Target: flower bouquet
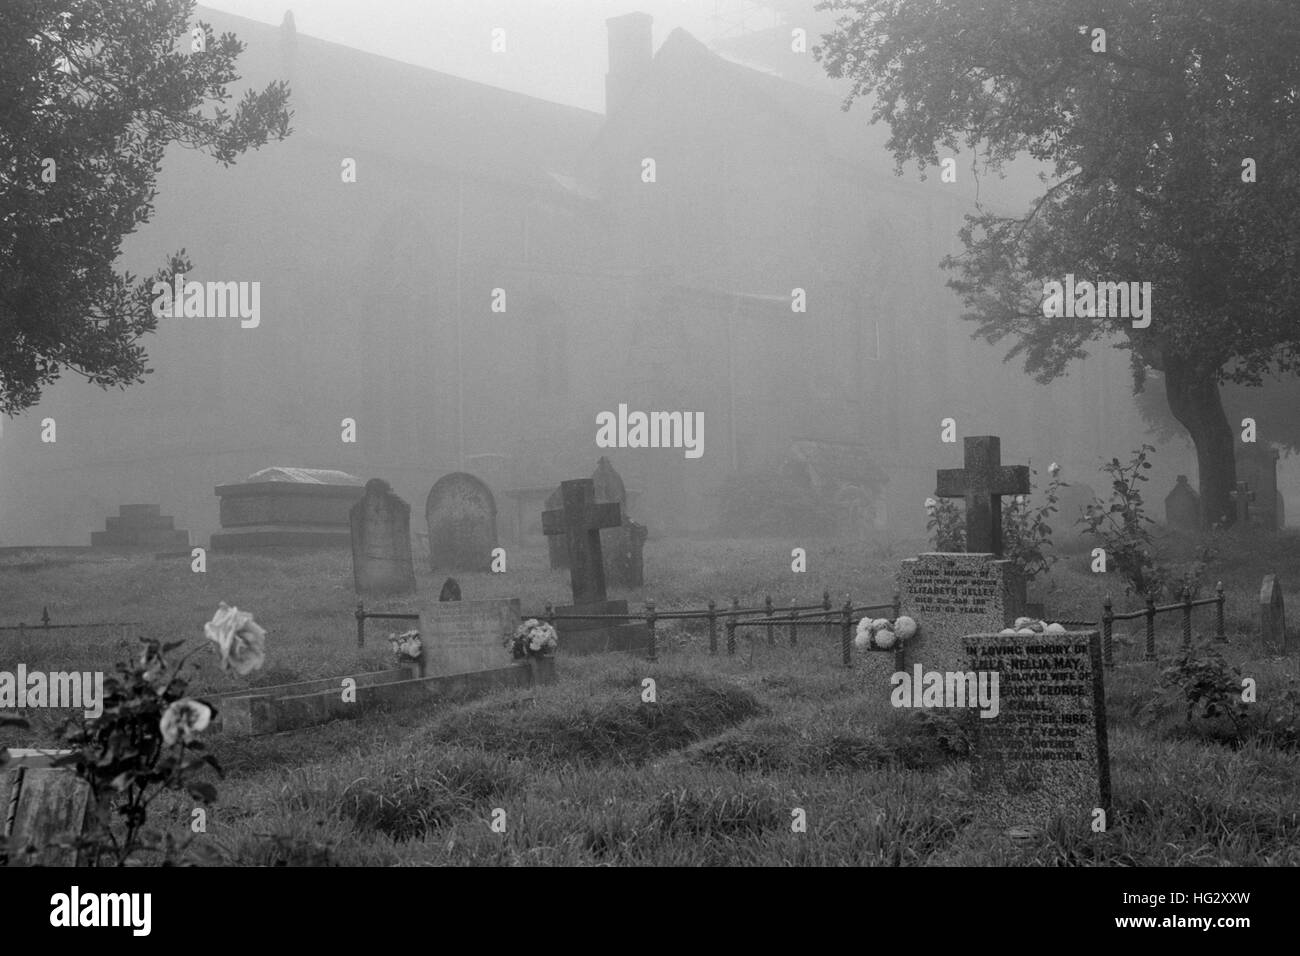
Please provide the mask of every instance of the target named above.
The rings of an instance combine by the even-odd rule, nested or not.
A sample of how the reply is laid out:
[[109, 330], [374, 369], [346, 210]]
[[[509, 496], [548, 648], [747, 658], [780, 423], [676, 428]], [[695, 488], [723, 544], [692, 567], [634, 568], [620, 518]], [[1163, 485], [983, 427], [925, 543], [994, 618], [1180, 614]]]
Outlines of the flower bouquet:
[[506, 640], [505, 644], [510, 651], [513, 659], [517, 661], [549, 655], [558, 647], [558, 639], [556, 631], [550, 624], [533, 619], [528, 619], [518, 626], [512, 636]]
[[390, 632], [388, 640], [398, 663], [418, 663], [421, 659], [423, 651], [423, 644], [418, 630], [410, 630], [399, 634]]
[[868, 650], [873, 649], [888, 650], [911, 639], [918, 632], [918, 626], [915, 620], [908, 616], [900, 616], [896, 620], [863, 618], [859, 623], [854, 643], [859, 650]]

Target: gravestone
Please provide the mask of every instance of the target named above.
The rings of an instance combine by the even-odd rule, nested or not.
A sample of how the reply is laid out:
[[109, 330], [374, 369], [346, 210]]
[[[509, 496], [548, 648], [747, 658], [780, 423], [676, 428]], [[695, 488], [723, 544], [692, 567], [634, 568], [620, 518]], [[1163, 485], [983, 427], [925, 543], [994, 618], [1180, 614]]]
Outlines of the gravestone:
[[54, 760], [70, 751], [9, 749], [7, 761], [0, 765], [0, 857], [7, 856], [9, 865], [75, 866], [78, 862], [76, 849], [51, 845], [81, 836], [90, 822], [91, 796], [89, 786], [70, 769], [51, 766]]
[[625, 485], [620, 475], [606, 456], [601, 456], [598, 460], [597, 466], [592, 476], [595, 498], [597, 502], [605, 503], [616, 502], [625, 512], [627, 504], [627, 493]]
[[607, 584], [622, 587], [639, 587], [644, 584], [643, 563], [643, 551], [648, 532], [645, 526], [636, 522], [628, 515], [627, 492], [623, 480], [607, 457], [601, 456], [592, 477], [596, 502], [601, 503], [617, 503], [620, 507], [620, 525], [600, 531], [604, 558]]
[[926, 670], [955, 671], [964, 670], [966, 654], [963, 641], [971, 633], [989, 631], [996, 632], [1008, 626], [1026, 611], [1024, 578], [1014, 562], [987, 554], [923, 553], [919, 557], [903, 560], [897, 580], [901, 614], [912, 617], [919, 625], [918, 634], [905, 646], [906, 660], [923, 664]]
[[1287, 654], [1288, 644], [1283, 593], [1279, 582], [1273, 573], [1264, 576], [1259, 597], [1261, 640], [1265, 650], [1276, 655]]
[[439, 595], [439, 602], [458, 601], [462, 600], [462, 593], [458, 581], [452, 577], [448, 577], [444, 582]]
[[[601, 529], [621, 524], [620, 506], [616, 503], [596, 503], [593, 479], [575, 479], [561, 484], [562, 509], [543, 513], [543, 529], [547, 535], [564, 534], [569, 560], [573, 605], [554, 608], [556, 615], [621, 615], [629, 611], [625, 600], [610, 601], [607, 597], [603, 554], [600, 535]], [[560, 650], [569, 653], [588, 653], [607, 650], [631, 650], [644, 646], [648, 641], [648, 631], [644, 625], [592, 620], [556, 621]]]
[[967, 553], [928, 553], [903, 561], [897, 579], [901, 614], [914, 618], [920, 627], [917, 635], [904, 649], [907, 660], [922, 663], [926, 669], [961, 671], [965, 663], [964, 636], [975, 632], [1000, 630], [1026, 612], [1026, 580], [1014, 562], [1001, 558], [1001, 495], [1029, 493], [1029, 475], [1027, 466], [1003, 466], [1000, 462], [1000, 439], [992, 435], [965, 438], [963, 469], [941, 469], [937, 476], [937, 495], [965, 498]]
[[91, 532], [91, 548], [136, 549], [184, 551], [189, 549], [189, 535], [187, 531], [174, 528], [174, 517], [162, 515], [160, 506], [155, 504], [120, 505], [118, 516], [106, 518], [104, 531]]
[[1250, 508], [1250, 515], [1256, 525], [1268, 531], [1278, 530], [1282, 525], [1277, 512], [1277, 500], [1279, 492], [1277, 478], [1277, 462], [1280, 454], [1268, 443], [1238, 443], [1234, 453], [1237, 479], [1245, 482], [1255, 495]]
[[[566, 539], [563, 531], [557, 531], [546, 536], [550, 568], [554, 570], [565, 569], [569, 567], [568, 553]], [[545, 503], [545, 511], [556, 511], [562, 509], [563, 503], [561, 490], [558, 486], [552, 494], [547, 497]]]
[[496, 505], [490, 489], [479, 479], [467, 473], [459, 472], [443, 476], [432, 486], [426, 502], [426, 515], [431, 567], [435, 570], [472, 571], [490, 571], [493, 549], [498, 546]]
[[1201, 525], [1201, 509], [1199, 496], [1195, 490], [1191, 488], [1186, 475], [1178, 475], [1174, 489], [1165, 497], [1165, 523], [1169, 529], [1187, 533], [1198, 533]]
[[1255, 501], [1256, 496], [1254, 491], [1250, 489], [1248, 483], [1244, 481], [1238, 481], [1234, 490], [1230, 492], [1230, 496], [1234, 503], [1236, 511], [1236, 520], [1235, 527], [1239, 530], [1245, 530], [1251, 526], [1252, 520], [1251, 503]]
[[415, 587], [411, 549], [409, 505], [394, 493], [386, 481], [373, 479], [366, 484], [363, 497], [352, 506], [350, 513], [351, 540], [355, 590], [360, 594], [375, 595], [411, 592]]
[[971, 747], [971, 786], [978, 817], [997, 826], [1042, 830], [1053, 815], [1062, 814], [1084, 826], [1091, 824], [1094, 809], [1104, 809], [1110, 827], [1111, 794], [1100, 634], [1096, 631], [1004, 636], [994, 633], [969, 635], [964, 642], [967, 658], [963, 671], [998, 673], [997, 716], [981, 717], [976, 709], [965, 713]]
[[518, 599], [494, 599], [477, 601], [452, 601], [431, 603], [421, 609], [419, 630], [424, 649], [425, 672], [429, 677], [458, 674], [509, 666], [513, 663], [511, 654], [503, 641], [513, 634], [520, 621], [520, 603]]

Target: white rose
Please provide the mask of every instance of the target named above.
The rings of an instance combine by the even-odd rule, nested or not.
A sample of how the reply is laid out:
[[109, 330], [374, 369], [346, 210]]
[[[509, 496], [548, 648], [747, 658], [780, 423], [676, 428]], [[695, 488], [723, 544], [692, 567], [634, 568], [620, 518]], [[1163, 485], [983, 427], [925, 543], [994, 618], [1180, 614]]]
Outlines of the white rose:
[[168, 706], [160, 720], [160, 728], [165, 744], [170, 745], [187, 742], [194, 736], [208, 727], [213, 713], [211, 706], [202, 701], [186, 698], [174, 702]]
[[253, 619], [251, 613], [240, 611], [221, 602], [212, 620], [204, 625], [205, 636], [217, 644], [222, 669], [234, 669], [241, 677], [261, 667], [265, 659], [265, 632]]
[[1052, 462], [1049, 466], [1049, 474], [1054, 478], [1058, 476], [1061, 470], [1061, 466], [1057, 462]]

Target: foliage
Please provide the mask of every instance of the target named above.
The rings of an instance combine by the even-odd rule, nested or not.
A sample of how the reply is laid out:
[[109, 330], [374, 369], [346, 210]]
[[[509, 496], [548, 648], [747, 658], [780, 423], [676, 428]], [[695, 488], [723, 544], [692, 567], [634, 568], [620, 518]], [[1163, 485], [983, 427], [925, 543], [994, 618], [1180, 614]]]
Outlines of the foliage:
[[[1228, 743], [1239, 744], [1252, 740], [1281, 749], [1295, 749], [1300, 742], [1300, 688], [1292, 678], [1283, 689], [1267, 695], [1268, 702], [1244, 700], [1243, 675], [1240, 666], [1229, 666], [1218, 649], [1203, 640], [1179, 657], [1177, 661], [1160, 674], [1161, 692], [1143, 708], [1142, 716], [1149, 723], [1175, 709], [1181, 709], [1186, 726], [1199, 725], [1202, 732]], [[1225, 720], [1231, 730], [1226, 734], [1212, 726]]]
[[[88, 854], [87, 863], [99, 866], [106, 858], [120, 867], [139, 851], [162, 851], [169, 859], [178, 847], [145, 829], [150, 804], [165, 790], [181, 790], [206, 804], [214, 802], [218, 793], [212, 784], [196, 779], [197, 773], [207, 766], [220, 775], [221, 767], [194, 735], [216, 712], [208, 703], [187, 699], [188, 679], [182, 675], [190, 654], [173, 667], [167, 656], [184, 642], [162, 644], [152, 639], [140, 639], [144, 649], [135, 661], [118, 665], [120, 677], [105, 680], [102, 715], [96, 718], [75, 717], [65, 728], [65, 744], [76, 751], [56, 761], [56, 765], [72, 767], [89, 785], [95, 811], [95, 826], [81, 842], [79, 849]], [[175, 717], [195, 705], [208, 713], [192, 728], [176, 727]], [[113, 824], [114, 811], [122, 825]]]
[[114, 269], [124, 238], [153, 217], [156, 178], [169, 143], [205, 152], [226, 167], [246, 150], [289, 135], [288, 87], [280, 81], [260, 92], [248, 91], [233, 111], [224, 106], [238, 77], [233, 65], [245, 46], [230, 33], [215, 37], [210, 26], [201, 22], [205, 51], [191, 52], [192, 0], [121, 3], [104, 0], [17, 0], [0, 5], [0, 233], [0, 327], [7, 346], [0, 361], [0, 412], [14, 414], [37, 403], [44, 388], [69, 370], [104, 388], [139, 383], [150, 370], [140, 337], [155, 330], [152, 285], [192, 268], [183, 250], [172, 255], [156, 275], [145, 281]]
[[1122, 464], [1117, 457], [1102, 465], [1101, 471], [1110, 477], [1112, 491], [1109, 502], [1098, 498], [1078, 522], [1086, 534], [1096, 537], [1105, 551], [1107, 560], [1126, 580], [1126, 593], [1158, 596], [1162, 588], [1163, 575], [1156, 553], [1156, 549], [1149, 527], [1156, 524], [1146, 513], [1139, 483], [1149, 481], [1145, 471], [1150, 469], [1149, 455], [1155, 450], [1153, 446], [1144, 444], [1127, 464]]
[[[1258, 384], [1267, 374], [1300, 368], [1300, 287], [1292, 279], [1300, 245], [1300, 227], [1289, 211], [1300, 206], [1300, 170], [1292, 160], [1300, 145], [1300, 127], [1293, 122], [1294, 92], [1300, 85], [1300, 5], [1249, 0], [992, 0], [970, 4], [945, 0], [829, 0], [818, 7], [845, 13], [816, 53], [830, 75], [851, 80], [849, 99], [870, 99], [872, 120], [890, 124], [889, 146], [899, 168], [909, 159], [923, 169], [965, 147], [976, 155], [977, 167], [997, 174], [1011, 160], [1036, 163], [1047, 189], [1020, 215], [979, 209], [959, 232], [966, 251], [943, 262], [979, 336], [992, 343], [1011, 339], [1008, 357], [1023, 356], [1026, 370], [1043, 382], [1054, 380], [1097, 342], [1129, 349], [1136, 391], [1141, 389], [1148, 369], [1162, 372], [1170, 407], [1197, 445], [1206, 513], [1227, 514], [1234, 470], [1229, 424], [1218, 398], [1220, 383]], [[1082, 279], [1150, 282], [1157, 301], [1150, 324], [1136, 328], [1126, 315], [1044, 318], [1044, 280], [1064, 281], [1068, 274]], [[1243, 181], [1244, 160], [1255, 163], [1257, 181]]]

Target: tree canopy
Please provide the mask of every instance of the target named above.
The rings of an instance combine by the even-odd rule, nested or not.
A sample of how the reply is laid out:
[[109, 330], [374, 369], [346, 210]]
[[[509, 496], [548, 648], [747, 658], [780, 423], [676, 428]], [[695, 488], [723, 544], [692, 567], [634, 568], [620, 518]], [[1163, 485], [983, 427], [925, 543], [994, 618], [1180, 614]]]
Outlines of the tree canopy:
[[112, 0], [8, 0], [0, 6], [0, 331], [5, 347], [0, 356], [0, 410], [11, 416], [38, 402], [43, 388], [70, 370], [103, 387], [140, 383], [149, 370], [140, 337], [155, 329], [151, 286], [191, 267], [182, 250], [166, 256], [156, 275], [143, 279], [115, 269], [124, 237], [151, 218], [163, 153], [170, 143], [209, 154], [219, 163], [230, 166], [242, 152], [290, 134], [287, 84], [276, 81], [260, 92], [249, 90], [232, 111], [227, 87], [239, 80], [234, 63], [245, 47], [232, 33], [216, 37], [208, 23], [191, 24], [193, 0], [123, 3]]
[[[932, 165], [963, 148], [975, 151], [983, 168], [996, 172], [1013, 157], [1027, 154], [1051, 167], [1041, 197], [1031, 208], [1009, 215], [979, 209], [960, 231], [966, 252], [944, 261], [978, 335], [993, 343], [1010, 339], [1010, 350], [1039, 381], [1049, 382], [1099, 344], [1130, 350], [1135, 389], [1142, 389], [1148, 369], [1161, 371], [1170, 408], [1196, 445], [1206, 520], [1231, 519], [1233, 435], [1218, 393], [1223, 382], [1257, 385], [1265, 375], [1300, 369], [1297, 270], [1300, 236], [1300, 177], [1294, 161], [1300, 141], [1300, 6], [1287, 0], [832, 0], [822, 6], [842, 13], [818, 52], [830, 75], [852, 79], [850, 99], [873, 98], [872, 120], [888, 122], [896, 164]], [[1092, 281], [1151, 282], [1153, 305], [1150, 326], [1136, 329], [1127, 316], [1044, 317], [1044, 283], [1069, 275]]]

